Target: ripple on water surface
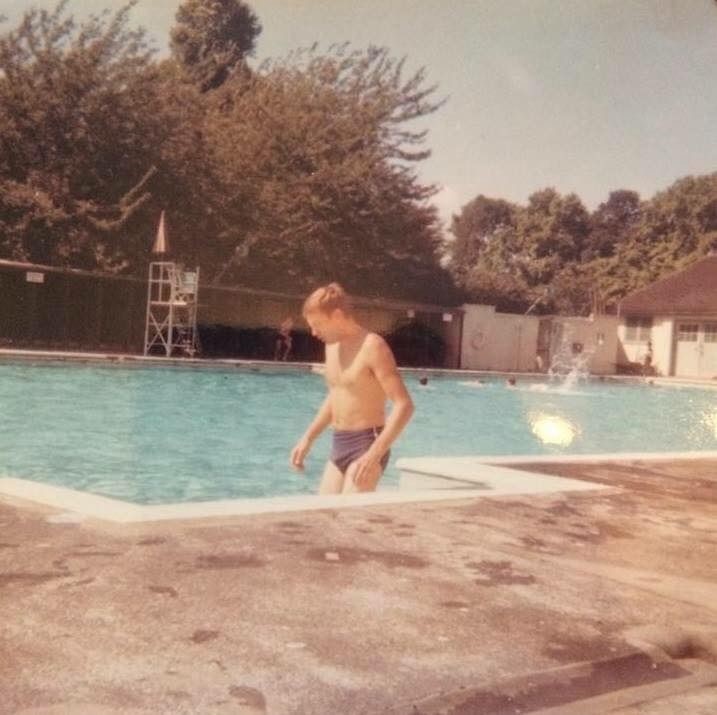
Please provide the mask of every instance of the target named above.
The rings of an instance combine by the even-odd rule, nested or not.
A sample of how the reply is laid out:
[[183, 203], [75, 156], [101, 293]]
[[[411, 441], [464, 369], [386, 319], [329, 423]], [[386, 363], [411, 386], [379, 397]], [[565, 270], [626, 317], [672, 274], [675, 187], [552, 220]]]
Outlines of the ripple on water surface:
[[[266, 374], [236, 370], [119, 367], [61, 364], [0, 364], [0, 403], [3, 407], [0, 435], [0, 473], [47, 482], [141, 503], [153, 503], [313, 493], [328, 453], [329, 435], [325, 433], [314, 446], [303, 475], [288, 468], [288, 453], [311, 419], [326, 393], [322, 376], [309, 373]], [[497, 379], [433, 378], [425, 388], [411, 375], [405, 377], [418, 409], [393, 451], [393, 457], [677, 451], [717, 448], [717, 391], [584, 381], [566, 391], [556, 384], [520, 380], [514, 388]], [[383, 482], [396, 485], [398, 474], [391, 465]]]

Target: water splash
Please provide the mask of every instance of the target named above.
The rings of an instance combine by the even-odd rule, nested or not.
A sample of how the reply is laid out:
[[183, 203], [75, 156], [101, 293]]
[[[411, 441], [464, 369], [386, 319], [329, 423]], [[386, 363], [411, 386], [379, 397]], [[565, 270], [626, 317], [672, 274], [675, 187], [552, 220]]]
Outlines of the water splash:
[[551, 363], [547, 373], [551, 383], [558, 382], [560, 391], [572, 391], [580, 381], [586, 381], [589, 377], [589, 366], [595, 350], [595, 345], [586, 345], [574, 339], [572, 327], [558, 323], [554, 323], [551, 350]]

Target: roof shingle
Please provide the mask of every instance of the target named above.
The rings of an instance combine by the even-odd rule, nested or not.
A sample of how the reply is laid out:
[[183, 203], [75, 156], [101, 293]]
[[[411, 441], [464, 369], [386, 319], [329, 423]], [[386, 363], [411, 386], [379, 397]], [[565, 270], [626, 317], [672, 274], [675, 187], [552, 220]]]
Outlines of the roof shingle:
[[680, 271], [672, 274], [626, 296], [620, 303], [620, 315], [717, 315], [717, 254], [711, 254]]

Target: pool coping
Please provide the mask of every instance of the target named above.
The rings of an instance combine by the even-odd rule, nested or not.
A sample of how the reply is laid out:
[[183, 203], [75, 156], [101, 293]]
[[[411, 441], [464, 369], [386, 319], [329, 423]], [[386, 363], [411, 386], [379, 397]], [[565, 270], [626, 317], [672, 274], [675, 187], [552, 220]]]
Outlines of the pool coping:
[[[241, 369], [252, 372], [262, 372], [273, 373], [290, 372], [323, 374], [324, 362], [280, 361], [245, 358], [205, 358], [171, 357], [125, 353], [83, 352], [0, 348], [0, 362], [32, 362], [93, 364], [123, 367], [153, 367], [199, 369]], [[526, 379], [539, 379], [547, 377], [547, 373], [504, 371], [426, 367], [400, 366], [399, 370], [406, 374], [418, 374], [430, 377], [451, 376], [482, 377], [522, 377]], [[624, 376], [616, 376], [619, 380]]]
[[556, 476], [483, 465], [481, 478], [432, 489], [380, 489], [376, 491], [346, 495], [297, 495], [173, 503], [152, 505], [140, 504], [45, 483], [11, 477], [0, 477], [0, 497], [10, 497], [61, 510], [61, 513], [50, 517], [50, 521], [77, 522], [89, 518], [118, 523], [130, 523], [299, 512], [351, 508], [366, 506], [479, 498], [492, 498], [511, 495], [593, 490], [610, 488], [596, 483]]
[[690, 450], [675, 452], [628, 452], [572, 454], [486, 455], [473, 455], [429, 457], [405, 457], [398, 459], [396, 463], [399, 469], [410, 469], [414, 471], [416, 463], [423, 462], [447, 460], [475, 464], [506, 465], [583, 463], [646, 461], [693, 460], [706, 459], [717, 459], [717, 450]]
[[[529, 464], [645, 462], [681, 460], [717, 459], [717, 450], [704, 452], [624, 453], [584, 455], [563, 455], [487, 456], [403, 458], [396, 463], [402, 474], [403, 488], [347, 495], [299, 495], [146, 505], [134, 503], [59, 486], [13, 477], [0, 477], [0, 498], [9, 497], [60, 510], [51, 520], [62, 522], [82, 521], [88, 518], [118, 523], [129, 523], [193, 519], [350, 508], [379, 505], [484, 498], [497, 498], [512, 495], [543, 494], [604, 489], [616, 489], [599, 483], [528, 471], [520, 468]], [[429, 488], [419, 488], [426, 480], [434, 480]], [[418, 477], [418, 489], [410, 485]]]
[[[155, 366], [193, 368], [232, 368], [260, 372], [284, 372], [323, 373], [323, 363], [294, 361], [288, 362], [268, 360], [239, 358], [195, 358], [183, 357], [171, 358], [153, 355], [147, 356], [131, 353], [93, 352], [0, 348], [0, 360], [15, 361], [67, 362], [114, 365], [129, 367]], [[693, 387], [717, 390], [717, 380], [708, 378], [667, 377], [614, 374], [591, 374], [589, 379], [609, 382], [647, 384], [651, 382], [655, 385], [673, 387]], [[504, 370], [483, 370], [462, 368], [416, 367], [403, 366], [398, 369], [403, 373], [436, 376], [515, 377], [529, 380], [549, 378], [548, 373]]]
[[599, 464], [645, 462], [682, 461], [717, 459], [717, 450], [695, 451], [681, 452], [629, 452], [586, 454], [563, 454], [475, 456], [471, 455], [452, 457], [410, 457], [397, 459], [396, 465], [401, 473], [401, 485], [410, 488], [420, 488], [425, 485], [429, 485], [433, 488], [450, 488], [451, 484], [466, 485], [481, 481], [480, 477], [475, 476], [476, 471], [487, 466], [511, 466], [513, 471], [525, 474], [536, 474], [521, 468], [529, 465], [562, 464]]

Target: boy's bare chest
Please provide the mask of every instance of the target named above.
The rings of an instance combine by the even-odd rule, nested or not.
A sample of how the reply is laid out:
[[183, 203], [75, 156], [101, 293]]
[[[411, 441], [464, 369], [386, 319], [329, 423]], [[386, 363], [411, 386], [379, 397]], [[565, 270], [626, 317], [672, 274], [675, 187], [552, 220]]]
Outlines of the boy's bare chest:
[[371, 374], [365, 361], [360, 353], [349, 354], [340, 354], [338, 350], [327, 352], [326, 361], [326, 380], [330, 386], [337, 386], [350, 387], [358, 385], [366, 380], [371, 378]]

